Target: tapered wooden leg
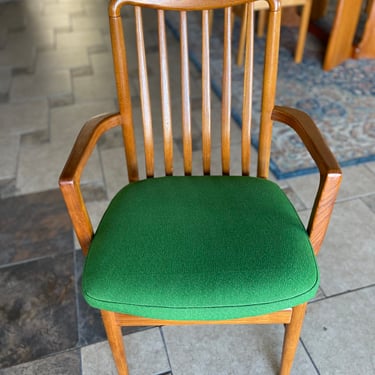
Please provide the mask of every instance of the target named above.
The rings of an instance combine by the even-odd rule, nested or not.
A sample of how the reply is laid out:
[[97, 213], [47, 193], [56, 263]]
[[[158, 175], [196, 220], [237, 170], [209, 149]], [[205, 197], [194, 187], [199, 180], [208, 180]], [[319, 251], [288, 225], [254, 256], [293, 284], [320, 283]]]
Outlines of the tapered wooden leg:
[[299, 28], [299, 32], [296, 50], [295, 55], [295, 59], [294, 59], [296, 63], [300, 63], [302, 61], [303, 57], [304, 50], [306, 38], [308, 30], [309, 23], [311, 11], [312, 2], [311, 0], [307, 0], [303, 7], [301, 18], [301, 23]]
[[282, 355], [280, 371], [280, 375], [289, 375], [292, 367], [295, 355], [298, 345], [305, 314], [307, 303], [297, 306], [292, 309], [292, 315], [291, 322], [286, 325], [284, 340]]
[[315, 21], [322, 17], [326, 14], [329, 2], [329, 0], [315, 0], [312, 2], [311, 19]]
[[119, 375], [128, 375], [128, 369], [126, 361], [125, 347], [124, 346], [121, 328], [116, 322], [115, 313], [107, 311], [101, 310], [102, 318], [106, 332], [107, 336], [111, 349], [115, 364]]

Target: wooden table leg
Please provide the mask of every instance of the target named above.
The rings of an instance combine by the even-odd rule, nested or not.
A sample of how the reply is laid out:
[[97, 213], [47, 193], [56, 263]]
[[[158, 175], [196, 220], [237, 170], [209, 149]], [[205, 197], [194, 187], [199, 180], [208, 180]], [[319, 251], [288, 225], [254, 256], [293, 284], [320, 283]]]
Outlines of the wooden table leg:
[[362, 1], [358, 0], [339, 0], [333, 25], [330, 35], [326, 51], [323, 67], [324, 70], [329, 70], [338, 65], [345, 60], [353, 56], [353, 42], [359, 18], [362, 5]]
[[375, 1], [369, 1], [368, 6], [367, 13], [368, 11], [367, 19], [363, 35], [361, 40], [359, 44], [354, 48], [353, 57], [356, 58], [375, 58]]
[[328, 0], [314, 0], [312, 4], [311, 13], [311, 17], [310, 15], [311, 20], [317, 20], [325, 15], [328, 5]]

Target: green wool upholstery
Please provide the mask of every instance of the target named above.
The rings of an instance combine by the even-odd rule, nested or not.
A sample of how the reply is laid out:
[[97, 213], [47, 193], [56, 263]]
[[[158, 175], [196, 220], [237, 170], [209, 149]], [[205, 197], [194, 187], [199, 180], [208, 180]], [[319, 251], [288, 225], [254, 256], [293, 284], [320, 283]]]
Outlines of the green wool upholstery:
[[267, 180], [251, 177], [216, 176], [186, 177], [182, 176], [149, 179], [127, 185], [112, 200], [95, 234], [86, 260], [83, 277], [83, 294], [89, 304], [100, 309], [153, 318], [180, 320], [212, 320], [231, 319], [268, 313], [304, 303], [315, 295], [320, 281], [315, 257], [306, 231], [290, 201], [276, 184]]

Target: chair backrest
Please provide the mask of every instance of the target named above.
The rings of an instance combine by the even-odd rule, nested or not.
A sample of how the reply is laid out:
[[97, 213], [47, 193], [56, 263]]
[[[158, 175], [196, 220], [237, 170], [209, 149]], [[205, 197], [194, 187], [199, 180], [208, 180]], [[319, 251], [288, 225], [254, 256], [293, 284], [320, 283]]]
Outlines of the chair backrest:
[[[233, 29], [232, 24], [232, 7], [245, 3], [248, 16], [245, 62], [241, 77], [243, 90], [242, 97], [241, 171], [243, 175], [250, 175], [251, 135], [253, 92], [261, 101], [260, 129], [259, 134], [257, 176], [267, 178], [269, 169], [272, 125], [271, 116], [274, 105], [277, 75], [280, 20], [280, 0], [269, 0], [270, 9], [267, 38], [265, 45], [263, 83], [262, 89], [253, 90], [254, 28], [254, 4], [258, 1], [234, 0], [112, 0], [109, 5], [110, 27], [116, 80], [129, 180], [134, 182], [140, 178], [138, 165], [140, 157], [145, 158], [145, 173], [148, 178], [155, 176], [155, 144], [163, 144], [164, 174], [169, 175], [176, 174], [175, 162], [176, 138], [181, 139], [180, 149], [183, 155], [182, 161], [184, 174], [213, 174], [211, 152], [215, 132], [219, 132], [221, 161], [220, 173], [227, 175], [231, 173], [230, 165], [231, 154], [232, 62]], [[213, 106], [211, 92], [213, 55], [218, 53], [219, 48], [211, 43], [209, 20], [210, 10], [214, 10], [222, 22], [215, 20], [214, 32], [218, 32], [222, 41], [220, 53], [222, 77], [215, 77], [217, 89], [221, 94], [221, 104]], [[197, 142], [201, 151], [201, 167], [193, 166], [193, 157], [196, 153], [194, 142], [194, 129], [197, 112], [199, 106], [201, 141]], [[137, 155], [136, 148], [138, 134], [143, 134], [144, 155]], [[168, 41], [173, 31], [180, 38], [178, 51]], [[127, 44], [136, 43], [137, 56], [127, 55]], [[199, 89], [200, 94], [192, 100], [191, 95], [192, 86]], [[149, 22], [157, 22], [156, 32], [150, 32]], [[200, 70], [191, 65], [191, 58], [199, 63]], [[154, 92], [156, 76], [160, 74], [157, 85], [161, 88]], [[147, 37], [151, 38], [154, 44], [147, 44]], [[151, 110], [160, 107], [156, 114]], [[218, 111], [221, 115], [217, 121]], [[135, 78], [140, 82], [136, 85]]]

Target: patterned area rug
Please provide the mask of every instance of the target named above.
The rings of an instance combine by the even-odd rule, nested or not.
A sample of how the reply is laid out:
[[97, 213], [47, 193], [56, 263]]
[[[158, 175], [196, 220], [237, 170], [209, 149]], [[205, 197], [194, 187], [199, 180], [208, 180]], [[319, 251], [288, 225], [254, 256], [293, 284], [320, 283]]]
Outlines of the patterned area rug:
[[[342, 167], [375, 160], [375, 60], [348, 60], [329, 72], [323, 72], [322, 67], [324, 44], [311, 34], [308, 35], [305, 48], [302, 64], [294, 64], [293, 56], [297, 38], [297, 28], [289, 28], [283, 27], [281, 33], [278, 83], [276, 104], [294, 107], [307, 112], [313, 119], [324, 135]], [[294, 132], [284, 125], [275, 123], [274, 127], [271, 169], [277, 178], [281, 179], [316, 172], [313, 162]], [[211, 39], [212, 54], [211, 60], [212, 88], [220, 96], [221, 91], [221, 65], [220, 60], [222, 52], [222, 14], [215, 12], [214, 29]], [[190, 14], [189, 22], [190, 57], [199, 70], [201, 63], [201, 54], [198, 41], [201, 37], [201, 19], [199, 14]], [[241, 82], [243, 70], [233, 63], [233, 88], [232, 109], [234, 118], [241, 127], [241, 105], [242, 91]], [[263, 63], [264, 38], [255, 38], [255, 58], [254, 65], [255, 73], [254, 92], [260, 92]], [[257, 146], [258, 124], [260, 101], [254, 103], [253, 146]], [[172, 11], [167, 18], [167, 25], [178, 38], [178, 19]], [[237, 23], [234, 30], [234, 36], [240, 31]], [[233, 54], [238, 50], [234, 45]]]

